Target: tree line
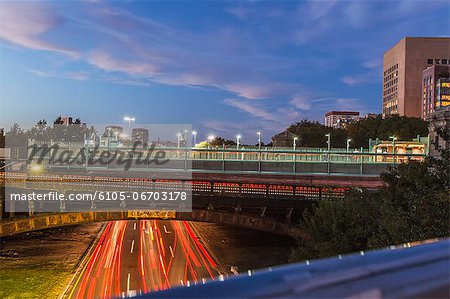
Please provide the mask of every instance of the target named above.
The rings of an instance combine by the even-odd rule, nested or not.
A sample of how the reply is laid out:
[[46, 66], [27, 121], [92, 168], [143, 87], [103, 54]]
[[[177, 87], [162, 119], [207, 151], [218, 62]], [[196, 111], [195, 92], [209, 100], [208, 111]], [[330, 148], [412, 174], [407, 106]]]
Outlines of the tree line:
[[[294, 261], [338, 255], [403, 243], [450, 236], [450, 228], [449, 224], [450, 214], [450, 150], [440, 149], [441, 159], [429, 157], [422, 162], [411, 162], [399, 165], [395, 168], [390, 168], [380, 176], [384, 186], [377, 192], [373, 192], [353, 190], [347, 194], [343, 200], [321, 202], [311, 211], [305, 213], [299, 224], [309, 237], [298, 241], [298, 246], [292, 251], [291, 260]], [[441, 136], [448, 141], [448, 131]]]
[[[389, 140], [389, 137], [394, 135], [400, 140], [405, 140], [417, 137], [417, 135], [424, 136], [428, 135], [428, 123], [419, 118], [394, 115], [384, 118], [380, 114], [377, 117], [360, 119], [359, 121], [350, 124], [344, 129], [336, 129], [331, 127], [327, 127], [316, 121], [302, 120], [293, 124], [285, 130], [298, 137], [297, 145], [303, 147], [327, 147], [325, 134], [331, 133], [331, 147], [342, 148], [346, 146], [347, 139], [351, 138], [351, 148], [358, 148], [362, 147], [367, 148], [369, 139]], [[291, 142], [283, 146], [292, 146]]]

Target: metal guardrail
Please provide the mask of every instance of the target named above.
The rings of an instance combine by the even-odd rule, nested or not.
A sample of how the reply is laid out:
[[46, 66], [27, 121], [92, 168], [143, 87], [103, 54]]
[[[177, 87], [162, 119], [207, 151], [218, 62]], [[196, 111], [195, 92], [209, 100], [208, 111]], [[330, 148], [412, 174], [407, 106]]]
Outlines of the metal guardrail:
[[143, 189], [150, 190], [160, 188], [167, 190], [177, 189], [192, 190], [192, 195], [206, 195], [239, 196], [265, 198], [290, 198], [314, 200], [332, 199], [343, 198], [345, 194], [350, 188], [337, 186], [307, 186], [299, 184], [289, 183], [253, 183], [233, 181], [201, 180], [154, 179], [142, 178], [121, 178], [74, 175], [37, 174], [29, 175], [22, 173], [0, 173], [0, 182], [4, 182], [6, 186], [21, 189], [25, 189], [29, 188], [29, 183], [32, 182], [32, 189], [52, 190], [56, 190], [61, 192], [70, 190], [95, 191], [104, 190], [109, 191], [114, 190]]
[[[148, 163], [132, 163], [131, 170], [154, 170], [177, 171], [211, 172], [248, 173], [297, 174], [311, 174], [375, 176], [385, 171], [387, 167], [414, 160], [421, 161], [426, 155], [420, 154], [378, 153], [358, 151], [343, 151], [339, 149], [326, 150], [304, 148], [293, 150], [279, 148], [261, 149], [201, 148], [157, 148], [150, 152], [146, 149], [115, 148], [117, 149], [99, 148], [94, 153], [88, 147], [86, 157], [97, 161], [93, 163], [86, 163], [75, 159], [71, 164], [60, 165], [51, 160], [52, 155], [56, 155], [55, 152], [49, 151], [42, 162], [49, 167], [63, 167], [87, 169], [116, 169], [123, 168], [123, 165], [117, 165], [117, 162], [105, 163], [100, 156], [95, 156], [102, 150], [126, 152], [131, 155], [133, 161], [137, 161], [140, 154], [144, 155], [148, 154], [149, 159], [155, 158], [158, 152], [163, 151], [166, 159], [170, 159], [170, 163], [159, 165]], [[57, 151], [78, 150], [81, 148], [59, 147]], [[21, 160], [26, 162], [26, 155]], [[28, 164], [34, 161], [27, 161]]]
[[450, 298], [450, 239], [439, 241], [434, 241], [430, 244], [416, 245], [411, 243], [380, 250], [356, 253], [352, 255], [335, 257], [326, 259], [310, 261], [258, 271], [250, 271], [239, 276], [226, 279], [222, 277], [218, 280], [196, 285], [192, 282], [190, 287], [179, 287], [154, 293], [142, 295], [134, 298]]

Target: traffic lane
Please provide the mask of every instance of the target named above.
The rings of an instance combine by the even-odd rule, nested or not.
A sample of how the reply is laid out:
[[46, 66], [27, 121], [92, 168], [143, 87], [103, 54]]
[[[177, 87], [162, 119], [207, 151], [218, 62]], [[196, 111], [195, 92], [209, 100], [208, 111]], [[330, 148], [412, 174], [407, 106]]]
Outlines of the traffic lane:
[[220, 274], [217, 270], [217, 264], [199, 241], [194, 231], [188, 222], [161, 220], [143, 220], [139, 221], [117, 221], [108, 223], [90, 259], [81, 275], [79, 283], [75, 286], [72, 298], [108, 298], [127, 295], [131, 295], [165, 289], [173, 286], [199, 283], [205, 279], [213, 279], [216, 275]]

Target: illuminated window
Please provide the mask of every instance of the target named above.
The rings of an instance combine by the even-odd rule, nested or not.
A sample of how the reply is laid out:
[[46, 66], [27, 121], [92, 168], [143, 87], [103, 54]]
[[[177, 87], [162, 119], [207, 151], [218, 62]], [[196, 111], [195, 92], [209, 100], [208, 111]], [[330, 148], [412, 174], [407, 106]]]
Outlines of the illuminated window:
[[440, 64], [440, 59], [435, 59], [435, 64]]

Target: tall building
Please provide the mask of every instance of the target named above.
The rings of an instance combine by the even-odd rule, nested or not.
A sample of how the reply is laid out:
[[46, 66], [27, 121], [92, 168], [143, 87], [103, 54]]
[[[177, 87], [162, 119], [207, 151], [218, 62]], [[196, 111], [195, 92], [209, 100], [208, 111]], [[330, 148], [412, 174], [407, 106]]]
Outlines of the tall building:
[[115, 125], [108, 125], [110, 126], [106, 126], [105, 131], [106, 132], [102, 135], [106, 137], [108, 136], [111, 137], [121, 138], [120, 137], [123, 133], [123, 127]]
[[422, 118], [426, 119], [429, 114], [442, 107], [450, 105], [450, 65], [433, 65], [426, 68], [422, 73]]
[[421, 117], [422, 107], [422, 82], [422, 72], [427, 66], [434, 65], [446, 65], [450, 64], [450, 38], [418, 37], [405, 37], [383, 54], [383, 78], [382, 109], [383, 117], [394, 114], [398, 114], [402, 116], [417, 117]]
[[348, 111], [330, 111], [325, 114], [325, 126], [329, 127], [338, 128], [344, 128], [348, 125], [347, 124], [357, 120], [359, 119], [360, 112]]
[[69, 125], [73, 124], [73, 118], [68, 116], [63, 116], [62, 118], [61, 116], [61, 121], [63, 125]]
[[427, 116], [427, 120], [429, 124], [430, 152], [429, 150], [430, 155], [436, 158], [441, 158], [440, 150], [446, 150], [450, 149], [450, 140], [443, 138], [442, 133], [450, 132], [450, 105], [449, 105], [433, 112]]
[[148, 144], [149, 138], [149, 130], [144, 128], [133, 128], [132, 131], [132, 142], [140, 142], [143, 144]]

